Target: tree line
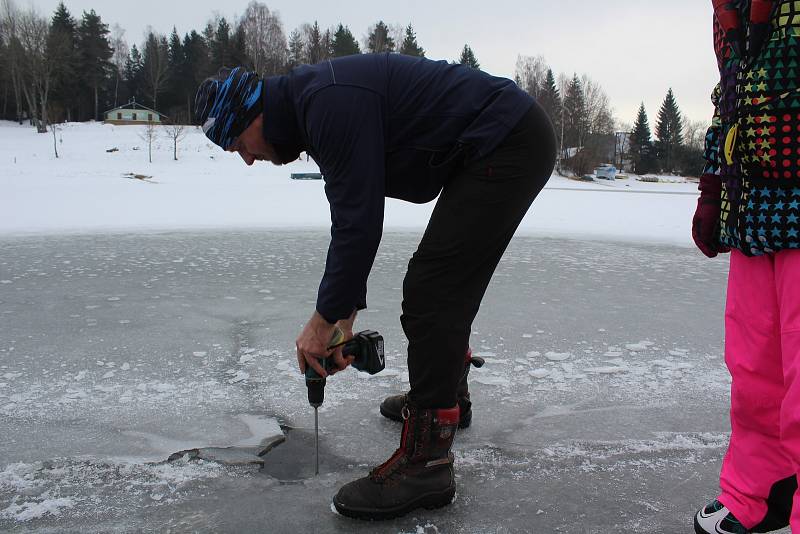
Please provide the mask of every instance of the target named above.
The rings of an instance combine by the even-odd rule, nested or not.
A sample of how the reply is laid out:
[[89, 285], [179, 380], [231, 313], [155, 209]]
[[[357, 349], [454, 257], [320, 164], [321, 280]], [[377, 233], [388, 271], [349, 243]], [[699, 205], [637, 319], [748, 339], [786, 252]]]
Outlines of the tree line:
[[[390, 26], [380, 20], [370, 27], [362, 46], [347, 25], [340, 24], [323, 30], [317, 22], [303, 24], [286, 36], [280, 17], [263, 3], [253, 0], [234, 23], [221, 16], [210, 20], [201, 31], [193, 30], [181, 36], [174, 27], [169, 37], [149, 30], [143, 43], [128, 45], [123, 29], [116, 25], [110, 28], [93, 9], [83, 13], [79, 20], [73, 17], [64, 3], [60, 3], [49, 20], [31, 8], [20, 9], [10, 0], [0, 0], [0, 117], [13, 120], [30, 120], [43, 132], [49, 122], [100, 120], [104, 111], [133, 99], [171, 117], [191, 121], [194, 93], [202, 80], [217, 73], [221, 68], [243, 65], [265, 76], [281, 74], [300, 64], [312, 64], [330, 58], [362, 53], [394, 52], [414, 56], [425, 56], [425, 51], [418, 43], [413, 26]], [[465, 44], [460, 61], [478, 69], [479, 65], [470, 47]]]
[[[257, 0], [252, 1], [241, 16], [232, 21], [218, 15], [198, 31], [193, 29], [181, 36], [174, 27], [169, 36], [150, 30], [142, 43], [128, 45], [123, 28], [116, 25], [110, 28], [93, 9], [75, 18], [62, 1], [49, 19], [37, 13], [33, 8], [19, 9], [12, 0], [0, 1], [0, 118], [32, 123], [41, 132], [47, 131], [47, 125], [64, 121], [102, 120], [102, 112], [134, 100], [167, 115], [172, 122], [193, 123], [193, 99], [198, 85], [221, 68], [242, 65], [266, 76], [286, 73], [295, 66], [353, 54], [391, 52], [422, 57], [426, 56], [412, 25], [390, 25], [381, 20], [370, 26], [361, 43], [344, 23], [323, 30], [317, 22], [305, 23], [286, 34], [279, 15]], [[542, 57], [518, 56], [515, 72], [515, 82], [538, 100], [550, 116], [559, 139], [559, 169], [584, 174], [603, 161], [629, 163], [638, 173], [664, 169], [695, 174], [702, 165], [690, 152], [686, 134], [690, 128], [683, 122], [672, 95], [662, 128], [661, 114], [653, 143], [645, 115], [641, 123], [641, 113], [630, 133], [621, 137], [608, 98], [601, 86], [587, 75], [555, 75]], [[469, 45], [465, 44], [456, 62], [480, 69], [477, 57]]]
[[643, 102], [640, 106], [633, 126], [628, 135], [629, 145], [629, 157], [633, 170], [639, 174], [654, 172], [664, 169], [677, 171], [682, 174], [697, 175], [701, 172], [704, 162], [703, 155], [708, 123], [703, 121], [690, 121], [683, 117], [672, 89], [670, 87], [658, 111], [654, 138], [649, 125], [649, 120]]
[[683, 118], [673, 92], [670, 88], [659, 111], [654, 140], [643, 102], [633, 126], [616, 120], [607, 95], [601, 86], [585, 74], [581, 76], [561, 73], [556, 76], [543, 57], [518, 56], [515, 71], [515, 80], [518, 85], [536, 98], [553, 122], [559, 147], [558, 161], [559, 171], [563, 173], [568, 169], [579, 175], [590, 172], [599, 164], [610, 163], [639, 174], [658, 172], [673, 172], [685, 175], [697, 175], [703, 167], [703, 147], [707, 124], [701, 121], [692, 122]]

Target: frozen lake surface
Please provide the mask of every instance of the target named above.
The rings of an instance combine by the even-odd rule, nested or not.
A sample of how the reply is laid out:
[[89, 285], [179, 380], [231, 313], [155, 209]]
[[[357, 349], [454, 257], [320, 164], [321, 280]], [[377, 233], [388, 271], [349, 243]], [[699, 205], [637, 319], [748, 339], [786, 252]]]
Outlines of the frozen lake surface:
[[[328, 240], [327, 232], [310, 230], [0, 238], [0, 505], [0, 530], [51, 532], [377, 532], [381, 533], [630, 532], [689, 533], [694, 510], [716, 495], [717, 475], [729, 432], [727, 413], [729, 380], [722, 356], [722, 328], [727, 259], [707, 260], [692, 248], [516, 237], [495, 276], [473, 328], [472, 347], [488, 364], [471, 374], [474, 409], [473, 427], [459, 433], [455, 445], [458, 494], [455, 504], [440, 511], [422, 511], [388, 523], [353, 522], [330, 512], [330, 500], [339, 486], [386, 459], [398, 444], [400, 426], [379, 416], [379, 400], [407, 388], [404, 343], [399, 321], [401, 277], [420, 236], [414, 233], [386, 233], [370, 280], [369, 305], [355, 326], [379, 330], [387, 342], [387, 370], [372, 378], [349, 370], [329, 380], [321, 413], [321, 475], [313, 477], [313, 416], [294, 354], [294, 339], [313, 309]], [[171, 453], [194, 447], [249, 445], [283, 432], [287, 440], [265, 455], [265, 465], [222, 465], [207, 461], [164, 462]]]

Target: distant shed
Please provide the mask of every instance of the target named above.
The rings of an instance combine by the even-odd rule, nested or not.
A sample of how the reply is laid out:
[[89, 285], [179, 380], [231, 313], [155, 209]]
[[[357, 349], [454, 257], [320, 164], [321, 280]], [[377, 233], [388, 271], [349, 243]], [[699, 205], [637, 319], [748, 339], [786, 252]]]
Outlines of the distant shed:
[[140, 125], [150, 123], [160, 124], [168, 118], [166, 116], [157, 111], [141, 105], [132, 100], [128, 104], [106, 111], [104, 115], [104, 122], [109, 124], [122, 125]]

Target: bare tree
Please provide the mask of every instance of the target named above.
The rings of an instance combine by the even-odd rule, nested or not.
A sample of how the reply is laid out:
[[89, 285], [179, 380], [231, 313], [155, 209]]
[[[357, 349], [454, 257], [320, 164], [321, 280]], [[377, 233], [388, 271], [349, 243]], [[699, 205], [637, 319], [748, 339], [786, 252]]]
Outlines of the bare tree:
[[51, 127], [52, 133], [53, 135], [54, 151], [56, 159], [60, 158], [59, 157], [57, 143], [57, 126], [54, 122]]
[[396, 23], [388, 25], [389, 31], [389, 35], [392, 40], [395, 44], [395, 50], [399, 50], [400, 46], [403, 42], [405, 38], [405, 31], [406, 27], [401, 24]]
[[169, 73], [168, 46], [167, 41], [165, 36], [156, 34], [150, 31], [144, 46], [144, 56], [143, 60], [145, 77], [153, 104], [153, 108], [157, 111], [158, 95], [163, 92], [167, 82]]
[[328, 52], [323, 41], [323, 34], [316, 20], [313, 25], [306, 23], [300, 26], [300, 30], [304, 45], [304, 52], [306, 59], [309, 64], [315, 64], [328, 58]]
[[117, 24], [114, 24], [111, 31], [111, 40], [110, 44], [114, 51], [111, 60], [112, 63], [115, 67], [115, 79], [114, 102], [114, 107], [118, 106], [118, 93], [121, 74], [124, 70], [126, 62], [129, 58], [129, 49], [128, 44], [125, 38], [125, 30]]
[[603, 88], [596, 82], [587, 75], [583, 75], [582, 82], [587, 113], [589, 133], [593, 134], [608, 135], [613, 133], [615, 124], [612, 111], [608, 97]]
[[544, 56], [528, 56], [518, 55], [516, 63], [515, 74], [515, 80], [518, 86], [535, 98], [539, 98], [540, 92], [547, 74], [548, 66]]
[[288, 55], [287, 62], [289, 67], [293, 67], [302, 64], [307, 63], [306, 50], [303, 33], [302, 33], [299, 28], [291, 32], [288, 43]]
[[183, 140], [188, 133], [184, 115], [178, 114], [174, 119], [165, 126], [165, 130], [167, 137], [173, 142], [173, 157], [176, 162], [178, 159], [178, 143]]
[[686, 147], [696, 150], [703, 150], [705, 146], [705, 138], [709, 124], [707, 121], [692, 121], [684, 117], [682, 130], [684, 135], [684, 143]]
[[40, 133], [46, 132], [46, 109], [53, 64], [48, 59], [48, 34], [49, 26], [47, 20], [37, 14], [33, 7], [23, 12], [18, 9], [12, 0], [3, 0], [0, 15], [2, 27], [2, 36], [8, 55], [8, 69], [15, 95], [18, 119], [21, 125], [23, 108], [27, 107], [27, 115]]
[[330, 58], [334, 57], [334, 37], [335, 29], [329, 28], [322, 34], [321, 41], [322, 48], [325, 52], [326, 58]]
[[47, 133], [48, 110], [47, 106], [54, 65], [48, 53], [49, 22], [31, 7], [18, 16], [17, 33], [24, 61], [22, 72], [23, 76], [22, 90], [27, 102], [33, 120], [39, 133]]
[[7, 62], [6, 64], [14, 93], [17, 121], [22, 124], [23, 111], [22, 92], [22, 70], [24, 63], [23, 52], [18, 36], [18, 26], [19, 12], [13, 0], [2, 0], [0, 7], [0, 37], [2, 37], [7, 53]]
[[257, 1], [253, 0], [248, 6], [240, 22], [245, 34], [245, 49], [253, 64], [254, 69], [263, 76], [271, 76], [281, 72], [287, 60], [287, 41], [280, 18], [277, 12], [271, 12], [267, 6]]
[[[562, 161], [567, 162], [570, 168], [579, 175], [589, 171], [597, 164], [613, 159], [616, 139], [614, 135], [614, 120], [607, 95], [600, 85], [585, 75], [581, 78], [574, 74], [572, 78], [566, 86], [564, 97], [564, 132], [562, 152]], [[561, 82], [566, 77], [559, 77]]]
[[143, 128], [141, 132], [139, 133], [139, 137], [148, 144], [148, 152], [149, 162], [152, 163], [152, 146], [153, 142], [157, 136], [157, 127], [155, 123], [150, 120]]
[[394, 30], [388, 26], [381, 20], [369, 27], [363, 42], [363, 49], [371, 53], [395, 52], [397, 44], [393, 37]]

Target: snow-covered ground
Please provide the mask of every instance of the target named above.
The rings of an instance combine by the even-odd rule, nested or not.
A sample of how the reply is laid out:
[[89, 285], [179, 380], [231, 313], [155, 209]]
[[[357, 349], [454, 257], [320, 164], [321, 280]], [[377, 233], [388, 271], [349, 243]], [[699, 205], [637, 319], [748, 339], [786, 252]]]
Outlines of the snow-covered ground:
[[[172, 143], [163, 131], [154, 144], [153, 164], [148, 163], [147, 144], [140, 137], [144, 127], [73, 123], [59, 127], [57, 136], [60, 159], [55, 159], [52, 134], [37, 134], [32, 128], [0, 121], [0, 233], [5, 234], [247, 228], [321, 228], [329, 225], [329, 210], [320, 181], [290, 181], [290, 172], [318, 171], [312, 160], [279, 167], [264, 162], [247, 168], [236, 155], [226, 154], [206, 140], [199, 130], [193, 127], [179, 146], [179, 161], [172, 160]], [[690, 222], [697, 196], [695, 183], [648, 183], [626, 180], [585, 183], [554, 176], [521, 225], [519, 233], [537, 236], [591, 238], [690, 245]], [[434, 203], [419, 206], [389, 199], [386, 209], [385, 226], [387, 230], [424, 228]], [[145, 181], [124, 177], [132, 173], [153, 177]]]

